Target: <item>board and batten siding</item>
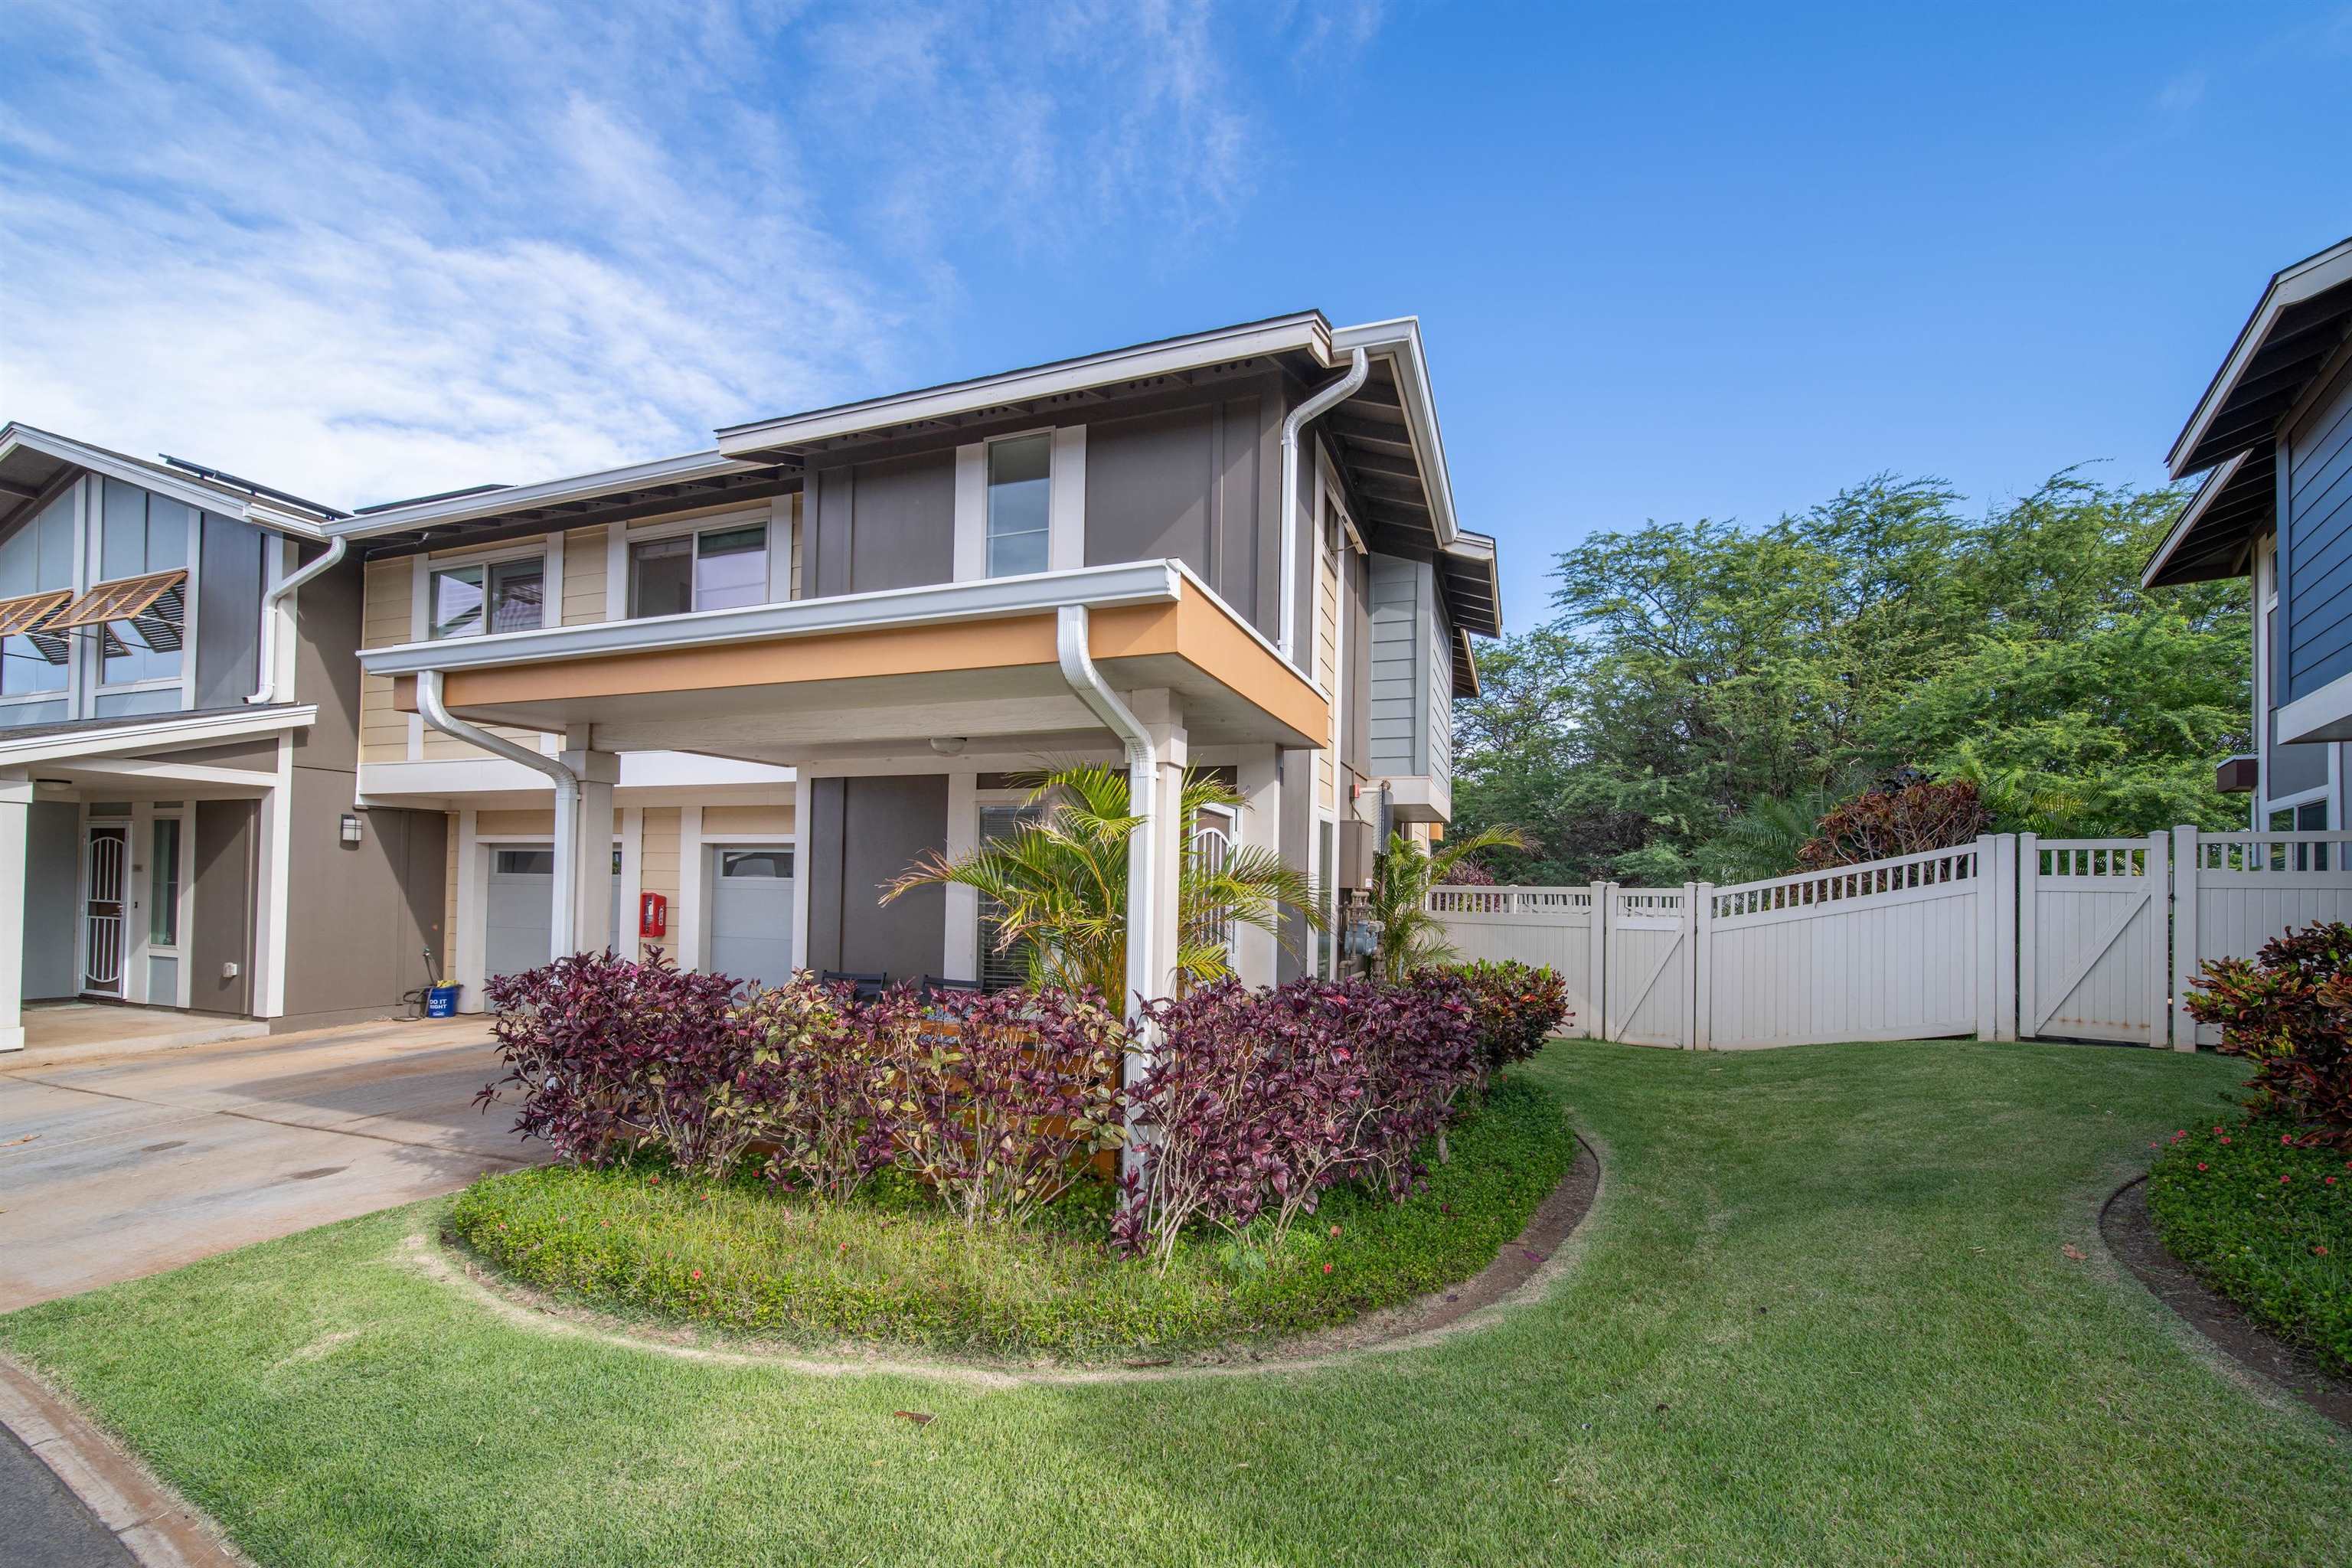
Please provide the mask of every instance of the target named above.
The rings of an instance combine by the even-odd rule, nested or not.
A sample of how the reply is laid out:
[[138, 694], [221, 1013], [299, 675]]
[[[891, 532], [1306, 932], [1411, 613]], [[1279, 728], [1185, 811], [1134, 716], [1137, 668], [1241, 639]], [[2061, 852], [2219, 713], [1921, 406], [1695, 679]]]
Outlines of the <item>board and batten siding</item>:
[[2284, 613], [2282, 701], [2292, 701], [2352, 672], [2352, 360], [2338, 363], [2331, 382], [2286, 433], [2277, 458], [2280, 514], [2287, 541]]
[[1374, 776], [1451, 776], [1451, 666], [1443, 614], [1431, 566], [1390, 556], [1370, 557], [1371, 637], [1370, 771]]

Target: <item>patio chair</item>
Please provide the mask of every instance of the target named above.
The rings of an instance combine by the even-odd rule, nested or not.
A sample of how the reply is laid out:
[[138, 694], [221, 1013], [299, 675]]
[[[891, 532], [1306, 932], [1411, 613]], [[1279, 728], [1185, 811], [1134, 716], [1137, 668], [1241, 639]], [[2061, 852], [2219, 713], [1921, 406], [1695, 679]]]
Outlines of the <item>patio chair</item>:
[[856, 1000], [865, 1001], [878, 998], [890, 982], [887, 972], [866, 973], [824, 970], [820, 973], [821, 983], [829, 985], [849, 984]]

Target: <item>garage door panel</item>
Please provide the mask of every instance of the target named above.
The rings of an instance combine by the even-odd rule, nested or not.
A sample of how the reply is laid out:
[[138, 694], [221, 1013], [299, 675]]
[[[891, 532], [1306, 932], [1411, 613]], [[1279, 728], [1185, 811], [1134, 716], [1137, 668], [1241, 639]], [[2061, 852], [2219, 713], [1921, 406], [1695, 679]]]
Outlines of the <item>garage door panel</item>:
[[710, 909], [708, 967], [712, 971], [763, 985], [782, 984], [792, 974], [793, 889], [792, 851], [788, 846], [712, 848], [708, 883]]
[[[553, 856], [550, 847], [516, 847], [493, 849], [485, 917], [485, 973], [489, 976], [520, 973], [547, 964], [551, 955]], [[610, 900], [611, 931], [617, 932], [625, 929], [620, 922], [620, 883], [616, 869], [612, 883]], [[597, 952], [608, 944], [599, 942]]]

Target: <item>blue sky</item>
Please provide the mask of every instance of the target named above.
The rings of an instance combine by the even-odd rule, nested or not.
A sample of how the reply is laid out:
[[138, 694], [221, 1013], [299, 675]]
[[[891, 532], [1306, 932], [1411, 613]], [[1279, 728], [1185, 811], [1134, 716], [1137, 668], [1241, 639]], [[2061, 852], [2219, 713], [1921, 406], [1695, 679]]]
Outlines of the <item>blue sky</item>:
[[172, 450], [346, 505], [487, 480], [520, 481], [708, 446], [712, 426], [1311, 305], [1339, 320], [1423, 317], [1464, 521], [1502, 540], [1509, 624], [1541, 618], [1550, 554], [1591, 530], [1703, 515], [1761, 521], [1882, 469], [1942, 475], [1986, 504], [2078, 461], [2123, 481], [2158, 479], [2162, 453], [2271, 271], [2352, 231], [2352, 5], [2235, 4], [1641, 6], [1373, 4], [706, 5], [604, 12], [589, 4], [93, 6], [15, 0], [0, 123], [0, 413], [141, 452]]

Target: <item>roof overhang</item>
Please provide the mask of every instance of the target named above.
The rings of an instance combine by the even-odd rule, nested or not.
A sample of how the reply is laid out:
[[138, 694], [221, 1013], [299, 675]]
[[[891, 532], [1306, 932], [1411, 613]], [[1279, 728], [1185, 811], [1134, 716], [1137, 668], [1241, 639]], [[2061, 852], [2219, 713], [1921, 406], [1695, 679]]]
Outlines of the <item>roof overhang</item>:
[[329, 515], [298, 509], [291, 503], [255, 495], [179, 470], [12, 421], [0, 428], [0, 523], [26, 506], [47, 494], [74, 469], [93, 473], [132, 484], [198, 509], [303, 538], [320, 539]]
[[897, 394], [720, 428], [716, 432], [719, 452], [730, 457], [793, 459], [824, 442], [886, 429], [918, 429], [1021, 412], [1024, 405], [1157, 377], [1179, 376], [1240, 359], [1302, 354], [1326, 369], [1335, 364], [1332, 328], [1319, 311], [1304, 311]]
[[63, 758], [111, 756], [128, 752], [153, 752], [224, 744], [244, 739], [273, 735], [315, 723], [318, 710], [315, 704], [254, 707], [249, 710], [147, 717], [117, 722], [62, 727], [15, 737], [0, 730], [0, 769], [33, 765]]
[[740, 460], [709, 450], [528, 485], [489, 487], [364, 511], [331, 525], [330, 533], [377, 542], [393, 548], [486, 542], [495, 535], [581, 526], [788, 493], [801, 482], [797, 464]]
[[2240, 452], [2213, 468], [2184, 507], [2177, 521], [2144, 567], [2141, 579], [2145, 589], [2246, 576], [2250, 573], [2253, 541], [2275, 525], [2275, 448], [2267, 437], [2259, 445]]
[[2175, 479], [2202, 470], [2272, 435], [2277, 418], [2294, 407], [2312, 379], [2352, 331], [2352, 237], [2276, 273], [2169, 452], [2168, 466]]

